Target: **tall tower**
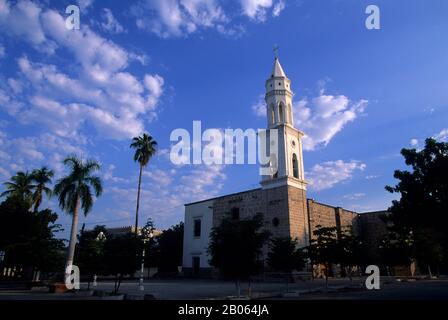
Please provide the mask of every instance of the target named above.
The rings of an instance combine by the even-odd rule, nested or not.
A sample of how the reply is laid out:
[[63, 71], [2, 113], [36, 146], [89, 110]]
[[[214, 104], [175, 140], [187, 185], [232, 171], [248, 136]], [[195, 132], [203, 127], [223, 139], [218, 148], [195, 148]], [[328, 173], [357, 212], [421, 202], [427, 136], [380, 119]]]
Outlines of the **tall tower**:
[[268, 131], [271, 135], [274, 129], [278, 129], [278, 153], [271, 158], [271, 174], [263, 176], [261, 183], [264, 189], [272, 188], [284, 185], [289, 185], [306, 191], [306, 182], [305, 182], [301, 139], [304, 134], [294, 127], [292, 107], [292, 101], [293, 93], [291, 90], [291, 81], [286, 75], [278, 59], [279, 58], [275, 58], [273, 70], [270, 76], [266, 81], [266, 92], [265, 99], [267, 107], [267, 119]]
[[276, 154], [271, 154], [269, 175], [263, 175], [261, 183], [266, 201], [266, 218], [276, 222], [277, 226], [273, 225], [270, 230], [275, 237], [290, 237], [298, 240], [299, 246], [306, 246], [309, 242], [309, 226], [306, 193], [306, 180], [305, 182], [301, 139], [304, 134], [294, 127], [292, 104], [293, 93], [291, 89], [291, 82], [286, 75], [278, 59], [275, 58], [273, 70], [266, 82], [266, 94], [265, 98], [267, 107], [267, 138], [271, 147], [271, 136], [277, 133], [278, 148]]

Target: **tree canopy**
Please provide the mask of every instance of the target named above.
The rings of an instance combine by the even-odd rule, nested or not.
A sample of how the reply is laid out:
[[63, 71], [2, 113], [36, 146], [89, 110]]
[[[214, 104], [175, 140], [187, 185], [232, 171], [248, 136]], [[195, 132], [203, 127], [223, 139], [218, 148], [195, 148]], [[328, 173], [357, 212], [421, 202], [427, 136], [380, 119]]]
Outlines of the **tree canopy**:
[[448, 143], [442, 142], [430, 138], [425, 141], [425, 147], [421, 150], [411, 149], [402, 149], [401, 153], [405, 160], [406, 165], [410, 166], [411, 170], [395, 170], [394, 177], [400, 181], [394, 186], [386, 186], [386, 190], [392, 193], [400, 193], [400, 199], [394, 201], [389, 209], [391, 213], [389, 217], [393, 225], [393, 231], [403, 236], [412, 233], [414, 246], [413, 257], [418, 259], [420, 264], [433, 264], [438, 265], [442, 262], [446, 269], [448, 265], [448, 234], [445, 229], [448, 222]]
[[48, 209], [35, 212], [30, 209], [30, 203], [20, 197], [10, 196], [5, 201], [0, 204], [0, 251], [5, 251], [5, 259], [3, 263], [4, 266], [19, 266], [28, 269], [37, 269], [44, 272], [52, 272], [57, 270], [63, 266], [64, 248], [64, 242], [56, 238], [56, 234], [61, 230], [60, 225], [56, 224], [57, 214]]
[[[177, 268], [182, 265], [183, 247], [183, 241], [184, 225], [182, 222], [164, 231], [161, 235], [157, 237], [157, 247], [154, 246], [152, 250], [157, 250], [156, 254], [152, 254], [158, 264], [159, 271], [164, 272], [177, 272]], [[151, 259], [151, 251], [149, 251], [149, 259]]]
[[275, 238], [271, 239], [270, 248], [267, 259], [267, 263], [273, 270], [277, 271], [290, 273], [294, 270], [301, 270], [305, 265], [305, 258], [301, 249], [298, 248], [297, 240], [288, 237], [282, 238]]
[[210, 264], [218, 269], [225, 276], [237, 280], [248, 279], [252, 275], [258, 273], [262, 266], [262, 264], [259, 258], [263, 246], [269, 238], [269, 234], [266, 230], [261, 230], [263, 226], [263, 218], [261, 214], [254, 215], [254, 217], [240, 220], [229, 217], [224, 218], [219, 226], [213, 228], [210, 237], [209, 252], [211, 257]]

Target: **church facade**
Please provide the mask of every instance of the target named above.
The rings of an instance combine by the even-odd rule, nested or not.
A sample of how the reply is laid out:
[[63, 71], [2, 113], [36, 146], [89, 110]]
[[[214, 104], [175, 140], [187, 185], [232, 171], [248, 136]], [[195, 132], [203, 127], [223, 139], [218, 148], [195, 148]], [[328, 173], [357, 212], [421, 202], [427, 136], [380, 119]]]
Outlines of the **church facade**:
[[[352, 226], [356, 234], [365, 229], [363, 215], [349, 210], [320, 203], [306, 197], [307, 184], [304, 173], [302, 142], [303, 132], [294, 127], [292, 107], [292, 99], [291, 82], [286, 75], [277, 57], [272, 72], [266, 82], [267, 132], [276, 128], [278, 135], [278, 151], [271, 159], [269, 165], [274, 169], [268, 170], [271, 174], [262, 176], [259, 188], [191, 203], [185, 205], [183, 256], [183, 269], [185, 273], [201, 274], [211, 272], [207, 250], [209, 242], [209, 236], [212, 228], [219, 225], [222, 219], [230, 214], [233, 219], [244, 219], [259, 213], [263, 215], [265, 229], [269, 231], [273, 237], [290, 237], [297, 240], [299, 245], [303, 247], [308, 245], [317, 226], [337, 227], [338, 231], [347, 226]], [[267, 247], [263, 250], [266, 257]]]

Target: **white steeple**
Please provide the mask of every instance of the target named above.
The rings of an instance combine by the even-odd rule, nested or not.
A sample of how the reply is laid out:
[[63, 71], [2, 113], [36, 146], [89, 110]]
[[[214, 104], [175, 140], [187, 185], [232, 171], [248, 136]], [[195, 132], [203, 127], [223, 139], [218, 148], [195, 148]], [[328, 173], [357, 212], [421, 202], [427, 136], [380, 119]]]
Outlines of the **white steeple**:
[[271, 77], [282, 77], [286, 78], [286, 75], [278, 59], [279, 58], [275, 58], [274, 66], [273, 70], [271, 74]]
[[277, 129], [278, 135], [278, 153], [271, 158], [271, 176], [264, 176], [261, 183], [264, 188], [273, 188], [286, 185], [292, 186], [306, 191], [306, 184], [304, 176], [304, 172], [302, 148], [302, 144], [301, 140], [303, 133], [295, 128], [293, 119], [292, 104], [293, 93], [291, 89], [291, 82], [284, 71], [277, 56], [274, 62], [273, 69], [269, 77], [266, 81], [266, 93], [265, 98], [267, 109], [267, 118], [269, 134], [274, 134], [273, 129]]
[[293, 94], [290, 87], [291, 82], [287, 77], [280, 63], [278, 58], [275, 58], [273, 70], [266, 82], [266, 94], [265, 98], [267, 105], [267, 111], [268, 127], [272, 128], [280, 124], [287, 124], [293, 127], [292, 100]]

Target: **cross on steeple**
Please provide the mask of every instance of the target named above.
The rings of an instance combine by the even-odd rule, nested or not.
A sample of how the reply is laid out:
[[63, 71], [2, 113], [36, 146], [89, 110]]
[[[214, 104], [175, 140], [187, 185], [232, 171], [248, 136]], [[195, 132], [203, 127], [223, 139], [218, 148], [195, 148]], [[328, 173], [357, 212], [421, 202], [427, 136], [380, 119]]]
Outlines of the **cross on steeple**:
[[279, 47], [278, 45], [274, 45], [273, 51], [274, 53], [275, 58], [278, 59], [278, 55]]

